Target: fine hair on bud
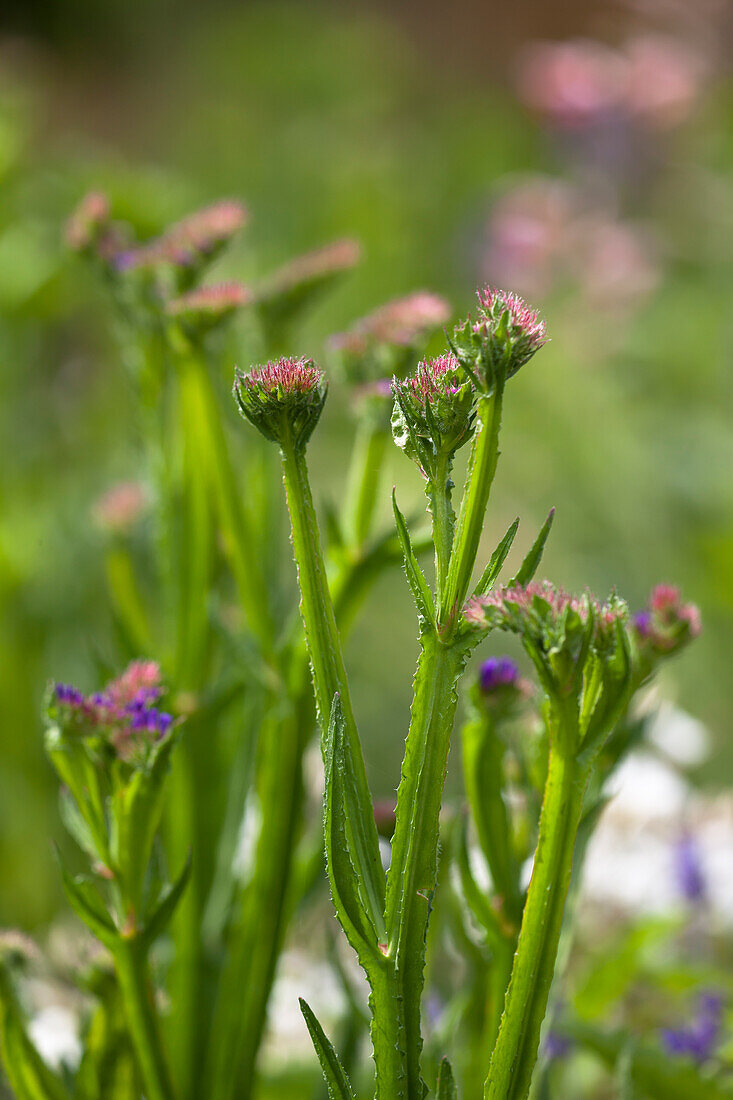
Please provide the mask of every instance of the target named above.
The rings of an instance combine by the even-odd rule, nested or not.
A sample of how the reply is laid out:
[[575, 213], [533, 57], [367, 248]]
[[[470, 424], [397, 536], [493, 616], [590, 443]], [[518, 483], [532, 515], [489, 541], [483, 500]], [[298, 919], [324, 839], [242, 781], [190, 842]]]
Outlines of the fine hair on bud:
[[305, 446], [319, 420], [327, 394], [327, 384], [324, 373], [309, 357], [284, 357], [261, 366], [255, 366], [248, 373], [237, 369], [234, 386], [234, 395], [241, 413], [267, 438], [283, 446], [292, 445], [297, 451]]
[[537, 312], [515, 293], [487, 286], [477, 291], [478, 309], [476, 318], [469, 317], [456, 326], [449, 340], [452, 350], [465, 368], [473, 373], [480, 387], [488, 393], [501, 386], [510, 378], [547, 342], [546, 325]]

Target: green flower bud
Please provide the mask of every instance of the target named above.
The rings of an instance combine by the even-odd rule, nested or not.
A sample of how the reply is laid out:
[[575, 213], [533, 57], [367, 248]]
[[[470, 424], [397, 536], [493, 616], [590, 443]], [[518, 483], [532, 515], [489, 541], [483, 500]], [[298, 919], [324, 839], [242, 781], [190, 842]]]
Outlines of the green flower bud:
[[327, 385], [324, 374], [311, 359], [289, 357], [254, 368], [247, 374], [237, 369], [234, 387], [234, 395], [241, 413], [267, 438], [282, 445], [289, 441], [299, 450], [304, 448], [314, 429], [322, 412], [327, 392]]

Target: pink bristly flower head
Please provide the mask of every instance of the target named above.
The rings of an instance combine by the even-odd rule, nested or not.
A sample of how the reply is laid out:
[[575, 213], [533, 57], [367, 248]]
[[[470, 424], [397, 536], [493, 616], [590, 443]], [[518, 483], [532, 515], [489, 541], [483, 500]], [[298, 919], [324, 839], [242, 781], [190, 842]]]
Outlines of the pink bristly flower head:
[[434, 457], [439, 453], [451, 455], [471, 437], [474, 420], [474, 387], [455, 356], [446, 354], [432, 360], [420, 362], [412, 375], [403, 380], [394, 377], [392, 385], [395, 401], [392, 425], [395, 442], [410, 457], [417, 462], [425, 475], [429, 477]]
[[131, 529], [139, 517], [146, 504], [146, 497], [144, 489], [139, 483], [128, 481], [113, 486], [98, 499], [93, 508], [94, 519], [101, 528], [113, 534], [125, 534]]
[[606, 602], [599, 600], [589, 592], [573, 595], [546, 581], [497, 588], [486, 594], [468, 601], [464, 613], [466, 620], [472, 625], [505, 629], [530, 637], [535, 643], [548, 648], [559, 643], [560, 639], [584, 629], [589, 623], [592, 627], [592, 644], [603, 645], [610, 640], [617, 626], [626, 621], [628, 610], [624, 602], [612, 595]]
[[677, 587], [661, 583], [652, 590], [645, 609], [635, 614], [632, 621], [634, 638], [640, 653], [649, 658], [659, 658], [671, 655], [700, 634], [702, 627], [700, 611], [695, 604], [683, 602], [680, 591]]
[[439, 296], [426, 291], [419, 291], [386, 304], [364, 319], [360, 326], [363, 331], [377, 341], [411, 347], [420, 342], [449, 319], [451, 310], [446, 300]]
[[546, 325], [535, 310], [514, 293], [487, 286], [477, 292], [479, 307], [476, 319], [470, 317], [455, 327], [451, 341], [452, 348], [464, 366], [472, 371], [485, 391], [490, 392], [510, 378], [547, 342]]
[[118, 272], [147, 272], [154, 273], [162, 267], [185, 269], [193, 268], [198, 269], [213, 258], [246, 222], [248, 213], [242, 204], [233, 200], [224, 200], [193, 213], [167, 229], [158, 237], [139, 245], [119, 250], [113, 258], [113, 264]]
[[323, 371], [309, 358], [284, 357], [251, 369], [249, 374], [237, 369], [234, 387], [234, 394], [241, 413], [267, 438], [282, 445], [292, 443], [298, 450], [305, 446], [321, 415], [327, 392], [327, 385]]
[[93, 251], [98, 245], [109, 225], [110, 217], [110, 205], [107, 196], [97, 191], [91, 191], [84, 196], [66, 223], [65, 232], [66, 244], [73, 252], [86, 253]]
[[353, 268], [359, 262], [361, 255], [361, 247], [358, 241], [346, 238], [336, 241], [292, 259], [279, 268], [256, 289], [255, 294], [256, 301], [264, 307], [306, 294], [330, 282], [332, 278]]
[[249, 304], [252, 299], [252, 293], [243, 284], [234, 281], [199, 287], [168, 301], [166, 308], [167, 314], [195, 333], [202, 332], [212, 328], [229, 317], [237, 310]]
[[534, 664], [544, 690], [554, 706], [564, 707], [574, 698], [573, 705], [579, 716], [584, 692], [590, 688], [589, 706], [585, 711], [585, 729], [562, 728], [565, 750], [577, 751], [581, 739], [594, 722], [597, 734], [608, 733], [614, 708], [623, 705], [631, 674], [631, 664], [625, 629], [628, 613], [625, 603], [613, 595], [601, 602], [589, 592], [576, 596], [544, 581], [501, 587], [470, 601], [464, 610], [465, 622], [484, 630], [498, 628], [518, 634]]
[[338, 364], [351, 383], [364, 384], [393, 373], [402, 378], [412, 366], [415, 358], [423, 349], [434, 331], [449, 319], [451, 312], [448, 302], [436, 294], [426, 291], [419, 291], [386, 303], [353, 324], [347, 331], [335, 334], [328, 341], [329, 349], [336, 353]]
[[475, 326], [477, 332], [491, 321], [498, 323], [505, 311], [509, 313], [509, 327], [529, 343], [533, 353], [547, 341], [546, 325], [537, 312], [533, 309], [520, 297], [514, 293], [487, 286], [477, 291], [480, 312], [484, 316], [478, 320]]
[[230, 240], [246, 223], [248, 215], [243, 204], [235, 200], [222, 200], [192, 213], [172, 226], [164, 233], [163, 240], [173, 249], [179, 248], [182, 253], [208, 255]]

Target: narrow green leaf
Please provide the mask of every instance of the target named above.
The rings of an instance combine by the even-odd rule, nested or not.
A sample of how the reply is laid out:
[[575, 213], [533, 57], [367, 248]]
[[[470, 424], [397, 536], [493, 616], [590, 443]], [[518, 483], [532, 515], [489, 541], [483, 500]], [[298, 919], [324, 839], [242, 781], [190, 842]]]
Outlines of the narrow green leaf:
[[65, 892], [70, 905], [80, 918], [103, 944], [109, 946], [117, 940], [118, 933], [107, 908], [92, 880], [84, 876], [71, 876], [65, 868], [60, 856], [57, 851], [58, 860]]
[[471, 868], [467, 842], [467, 822], [465, 817], [456, 830], [455, 841], [456, 848], [455, 853], [462, 891], [465, 902], [476, 920], [484, 929], [489, 943], [493, 945], [500, 944], [503, 938], [497, 914], [492, 907], [486, 894], [478, 887]]
[[59, 792], [59, 806], [61, 819], [67, 831], [83, 851], [95, 862], [100, 858], [91, 830], [88, 823], [81, 813], [74, 797], [68, 787], [62, 786]]
[[362, 864], [367, 859], [379, 859], [378, 848], [371, 852], [370, 831], [360, 819], [358, 798], [345, 749], [345, 723], [339, 695], [333, 701], [325, 746], [324, 832], [327, 868], [333, 902], [340, 922], [350, 942], [359, 954], [376, 956], [379, 942], [384, 942], [383, 915], [375, 911], [365, 887], [369, 870]]
[[475, 589], [474, 596], [481, 596], [491, 589], [498, 576], [511, 548], [519, 526], [519, 517], [511, 525], [491, 556], [490, 560]]
[[458, 1100], [458, 1093], [450, 1063], [445, 1056], [440, 1064], [436, 1086], [436, 1100]]
[[189, 880], [192, 864], [192, 855], [190, 851], [188, 856], [181, 872], [177, 879], [164, 890], [155, 911], [147, 921], [143, 935], [148, 944], [152, 944], [165, 929], [170, 921]]
[[513, 585], [525, 585], [531, 581], [535, 575], [540, 563], [548, 536], [553, 522], [555, 511], [553, 506], [534, 543], [522, 563], [517, 573], [509, 583]]
[[344, 1069], [331, 1043], [326, 1036], [320, 1024], [308, 1004], [303, 998], [299, 998], [299, 1004], [316, 1052], [328, 1090], [329, 1100], [354, 1100], [354, 1094]]
[[395, 492], [393, 487], [392, 498], [393, 508], [398, 535], [402, 546], [405, 573], [412, 592], [420, 619], [425, 624], [434, 622], [435, 612], [432, 594], [412, 548], [409, 532], [403, 516], [397, 504]]

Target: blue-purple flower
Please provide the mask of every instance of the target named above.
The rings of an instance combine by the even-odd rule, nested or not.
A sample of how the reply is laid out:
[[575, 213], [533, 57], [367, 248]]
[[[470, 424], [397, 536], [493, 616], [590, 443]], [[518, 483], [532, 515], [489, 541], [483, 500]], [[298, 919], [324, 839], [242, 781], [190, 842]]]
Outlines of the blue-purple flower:
[[717, 992], [704, 992], [698, 1000], [696, 1017], [689, 1023], [676, 1028], [667, 1028], [662, 1031], [662, 1041], [669, 1054], [687, 1057], [700, 1064], [709, 1061], [716, 1051], [721, 1038], [723, 1009], [723, 999]]
[[678, 839], [674, 853], [674, 868], [677, 885], [683, 898], [693, 904], [697, 904], [705, 900], [707, 893], [707, 883], [702, 864], [701, 854], [698, 842], [691, 833], [686, 832]]
[[111, 746], [118, 757], [128, 761], [139, 758], [154, 742], [168, 735], [174, 722], [173, 716], [155, 705], [164, 691], [160, 683], [160, 669], [156, 662], [135, 661], [118, 677], [110, 682], [103, 690], [87, 696], [71, 685], [58, 683], [53, 686], [48, 707], [49, 718], [67, 732], [82, 737], [98, 737]]

